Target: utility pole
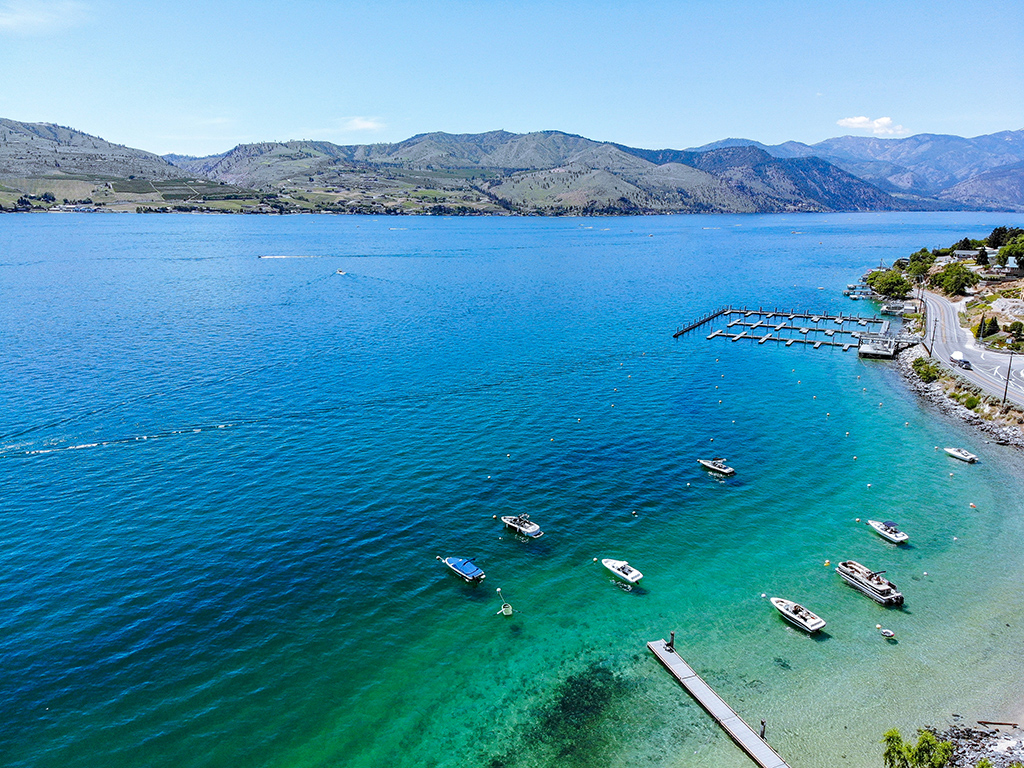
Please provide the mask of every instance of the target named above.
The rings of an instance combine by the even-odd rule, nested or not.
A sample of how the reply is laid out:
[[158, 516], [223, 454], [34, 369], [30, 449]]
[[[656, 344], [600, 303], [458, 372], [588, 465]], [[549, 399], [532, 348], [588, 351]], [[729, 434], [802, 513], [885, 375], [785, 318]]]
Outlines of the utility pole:
[[1006, 382], [1004, 388], [1004, 394], [1002, 403], [1004, 406], [1007, 398], [1008, 389], [1008, 385], [1010, 377], [1010, 373], [1012, 366], [1013, 355], [1014, 353], [1012, 349], [1010, 352], [1010, 359], [1008, 364], [1008, 368], [1006, 378]]

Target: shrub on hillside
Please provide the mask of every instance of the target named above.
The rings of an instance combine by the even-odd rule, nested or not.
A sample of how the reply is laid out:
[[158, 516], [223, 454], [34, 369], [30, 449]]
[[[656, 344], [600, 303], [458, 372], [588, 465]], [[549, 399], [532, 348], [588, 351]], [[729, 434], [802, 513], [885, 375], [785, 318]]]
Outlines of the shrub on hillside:
[[941, 372], [938, 365], [927, 358], [921, 357], [914, 360], [911, 367], [923, 382], [930, 383], [936, 380], [940, 377]]

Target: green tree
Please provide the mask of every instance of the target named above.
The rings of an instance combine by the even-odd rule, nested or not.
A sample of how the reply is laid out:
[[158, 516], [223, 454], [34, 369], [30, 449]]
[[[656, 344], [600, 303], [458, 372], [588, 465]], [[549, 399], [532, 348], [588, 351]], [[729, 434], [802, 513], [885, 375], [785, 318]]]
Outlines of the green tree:
[[904, 741], [897, 729], [892, 729], [884, 733], [882, 743], [886, 745], [882, 755], [885, 768], [945, 768], [953, 754], [953, 743], [946, 741], [941, 743], [932, 732], [925, 730], [920, 731], [916, 746]]
[[952, 246], [952, 250], [970, 250], [972, 247], [972, 243], [970, 238], [966, 237], [956, 243]]
[[983, 266], [989, 266], [989, 261], [987, 253], [984, 249], [979, 249], [976, 257], [975, 258], [976, 264]]
[[882, 742], [885, 746], [883, 753], [883, 761], [885, 768], [910, 768], [910, 765], [908, 753], [909, 745], [904, 742], [901, 735], [897, 729], [891, 729], [883, 735]]
[[1024, 322], [1018, 321], [1013, 321], [1008, 327], [1008, 333], [1016, 339], [1020, 339], [1024, 334]]
[[913, 277], [922, 277], [927, 274], [935, 260], [935, 256], [927, 248], [923, 248], [909, 256], [906, 272]]
[[1001, 266], [1006, 266], [1010, 257], [1014, 258], [1018, 267], [1024, 267], [1024, 235], [1018, 235], [1011, 240], [1001, 248], [996, 257], [996, 259]]
[[978, 325], [975, 330], [974, 334], [976, 339], [982, 339], [986, 335], [987, 325], [987, 319], [983, 314]]
[[979, 276], [959, 263], [953, 263], [948, 265], [931, 277], [930, 283], [944, 292], [948, 295], [962, 295], [967, 287], [975, 285], [980, 281]]
[[912, 287], [899, 270], [895, 269], [871, 272], [866, 279], [867, 284], [878, 294], [891, 298], [904, 298], [910, 291]]
[[994, 248], [998, 248], [1005, 244], [1007, 236], [1008, 228], [1005, 226], [997, 226], [988, 237], [986, 241], [987, 245]]

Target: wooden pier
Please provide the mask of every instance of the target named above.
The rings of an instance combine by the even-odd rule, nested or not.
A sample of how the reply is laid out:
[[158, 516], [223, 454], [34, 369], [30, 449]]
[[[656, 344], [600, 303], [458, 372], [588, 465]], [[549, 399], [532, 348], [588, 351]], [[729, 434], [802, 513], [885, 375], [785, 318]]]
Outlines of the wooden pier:
[[678, 654], [672, 646], [663, 639], [647, 643], [649, 649], [677, 680], [698, 702], [744, 751], [762, 768], [790, 768], [787, 764], [770, 745], [753, 730]]

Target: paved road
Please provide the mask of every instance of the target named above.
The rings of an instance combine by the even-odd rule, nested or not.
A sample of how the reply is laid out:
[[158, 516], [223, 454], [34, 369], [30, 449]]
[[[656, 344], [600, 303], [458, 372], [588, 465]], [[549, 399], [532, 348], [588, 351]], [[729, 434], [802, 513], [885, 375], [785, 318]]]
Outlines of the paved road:
[[[984, 349], [978, 345], [969, 330], [961, 328], [958, 319], [958, 312], [961, 307], [936, 294], [925, 292], [924, 299], [927, 309], [927, 321], [926, 346], [932, 350], [933, 357], [950, 369], [979, 386], [990, 395], [1002, 398], [1006, 384], [1007, 366], [1010, 361], [1010, 354]], [[1024, 354], [1014, 354], [1013, 359], [1007, 399], [1024, 406]], [[972, 370], [964, 370], [949, 363], [952, 351], [960, 351], [972, 365]]]

